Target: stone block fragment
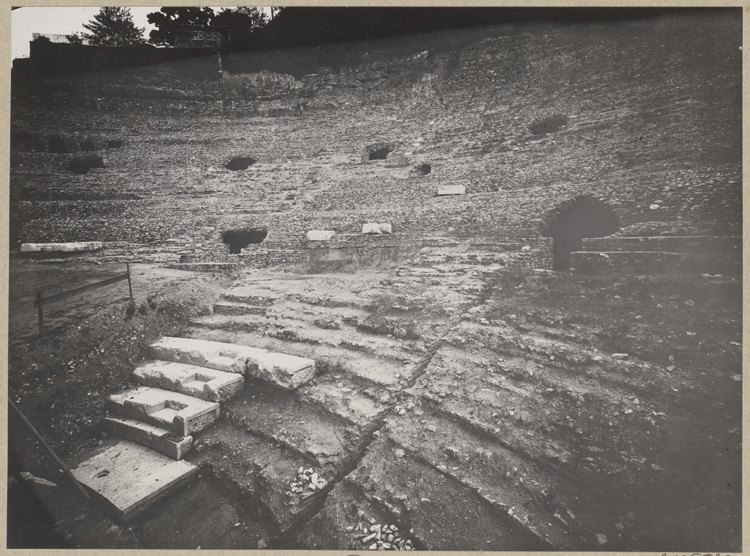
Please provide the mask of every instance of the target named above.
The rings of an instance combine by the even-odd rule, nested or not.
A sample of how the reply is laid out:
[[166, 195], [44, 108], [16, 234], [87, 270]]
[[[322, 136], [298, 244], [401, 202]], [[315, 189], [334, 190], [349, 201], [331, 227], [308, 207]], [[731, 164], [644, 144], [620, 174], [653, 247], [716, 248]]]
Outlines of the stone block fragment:
[[176, 461], [151, 449], [126, 440], [122, 440], [95, 453], [72, 470], [73, 475], [80, 482], [103, 498], [112, 510], [116, 521], [127, 521], [144, 510], [160, 498], [173, 491], [196, 474], [199, 468], [183, 461]]
[[183, 338], [164, 337], [150, 346], [150, 358], [201, 366], [223, 371], [244, 374], [272, 383], [284, 389], [294, 389], [313, 378], [315, 365], [313, 360], [271, 352], [264, 349], [225, 343]]
[[315, 372], [315, 361], [313, 360], [285, 354], [268, 352], [268, 353], [247, 359], [247, 371], [249, 376], [270, 382], [284, 389], [293, 390], [312, 379]]
[[136, 379], [143, 385], [169, 390], [205, 400], [215, 402], [227, 401], [241, 392], [244, 384], [244, 377], [234, 372], [228, 372], [187, 364], [168, 361], [145, 361], [134, 372]]
[[335, 231], [330, 231], [312, 230], [307, 232], [307, 239], [310, 241], [330, 241], [335, 234]]
[[363, 225], [362, 232], [364, 234], [392, 234], [392, 225], [389, 223], [367, 223]]
[[193, 440], [192, 436], [180, 436], [165, 429], [142, 422], [126, 418], [106, 417], [101, 422], [102, 429], [109, 434], [137, 443], [157, 451], [175, 460], [181, 460], [191, 447]]
[[437, 194], [439, 196], [462, 195], [466, 194], [465, 193], [465, 186], [461, 185], [449, 185], [445, 186], [439, 186]]
[[98, 241], [93, 241], [91, 242], [78, 242], [56, 243], [23, 243], [21, 246], [21, 252], [78, 252], [99, 250], [103, 248], [103, 243]]
[[185, 436], [201, 430], [212, 423], [219, 417], [220, 407], [218, 403], [206, 401], [175, 392], [149, 387], [142, 386], [110, 397], [108, 401], [109, 409], [116, 415], [145, 422], [160, 428], [164, 428], [181, 436]]

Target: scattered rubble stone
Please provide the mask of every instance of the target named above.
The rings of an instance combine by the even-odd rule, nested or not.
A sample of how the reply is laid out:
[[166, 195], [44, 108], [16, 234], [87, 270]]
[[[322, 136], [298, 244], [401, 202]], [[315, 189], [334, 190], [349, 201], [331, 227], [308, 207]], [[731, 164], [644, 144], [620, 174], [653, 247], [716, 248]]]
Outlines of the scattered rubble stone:
[[310, 495], [326, 487], [328, 483], [326, 479], [323, 478], [311, 468], [300, 467], [297, 474], [296, 480], [290, 483], [290, 494]]
[[369, 545], [368, 550], [397, 550], [401, 551], [408, 550], [415, 550], [412, 540], [407, 538], [402, 535], [397, 525], [394, 524], [386, 525], [375, 523], [369, 525], [359, 522], [354, 529], [355, 536], [359, 539], [363, 545]]

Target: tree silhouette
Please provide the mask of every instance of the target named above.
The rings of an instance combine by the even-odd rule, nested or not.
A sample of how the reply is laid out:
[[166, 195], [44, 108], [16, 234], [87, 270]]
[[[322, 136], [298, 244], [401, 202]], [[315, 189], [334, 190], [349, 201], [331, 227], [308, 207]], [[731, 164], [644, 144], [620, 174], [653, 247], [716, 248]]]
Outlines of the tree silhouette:
[[216, 14], [213, 9], [206, 7], [163, 7], [157, 12], [147, 14], [147, 20], [157, 28], [149, 33], [149, 42], [162, 46], [174, 46], [175, 42], [176, 32], [181, 29], [194, 28], [206, 30], [214, 29], [222, 32], [227, 43], [234, 44], [243, 44], [253, 31], [265, 26], [268, 22], [267, 14], [257, 7], [243, 6], [245, 7], [225, 8]]
[[159, 45], [166, 46], [174, 46], [175, 42], [175, 34], [178, 29], [192, 27], [207, 28], [214, 17], [214, 12], [211, 8], [205, 7], [197, 8], [189, 7], [163, 7], [157, 12], [152, 12], [147, 15], [147, 21], [158, 28], [151, 31], [149, 35], [149, 42]]
[[120, 47], [141, 44], [145, 42], [143, 35], [145, 29], [136, 27], [129, 9], [121, 7], [103, 7], [94, 17], [92, 21], [82, 26], [91, 33], [85, 33], [81, 36], [88, 40], [90, 45]]

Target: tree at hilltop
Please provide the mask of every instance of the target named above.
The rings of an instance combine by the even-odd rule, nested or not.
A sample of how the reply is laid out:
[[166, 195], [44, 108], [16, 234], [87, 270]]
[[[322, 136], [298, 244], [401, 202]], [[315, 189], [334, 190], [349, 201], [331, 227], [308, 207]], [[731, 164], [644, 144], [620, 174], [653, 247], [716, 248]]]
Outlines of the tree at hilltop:
[[225, 8], [215, 16], [210, 25], [227, 30], [227, 39], [230, 44], [239, 44], [245, 41], [250, 34], [255, 30], [264, 26], [268, 23], [268, 19], [264, 11], [256, 7], [245, 6], [247, 7]]
[[161, 46], [174, 46], [177, 31], [181, 29], [192, 28], [207, 30], [213, 29], [221, 31], [228, 43], [243, 43], [252, 32], [268, 24], [268, 18], [265, 12], [260, 8], [247, 6], [232, 8], [223, 8], [219, 13], [215, 13], [213, 9], [206, 7], [163, 7], [157, 12], [147, 14], [148, 21], [156, 27], [149, 35], [149, 42]]
[[129, 9], [122, 7], [102, 7], [89, 23], [82, 26], [91, 33], [83, 33], [82, 37], [88, 40], [89, 44], [97, 46], [109, 46], [116, 47], [131, 46], [146, 43], [143, 35], [145, 28], [136, 27]]

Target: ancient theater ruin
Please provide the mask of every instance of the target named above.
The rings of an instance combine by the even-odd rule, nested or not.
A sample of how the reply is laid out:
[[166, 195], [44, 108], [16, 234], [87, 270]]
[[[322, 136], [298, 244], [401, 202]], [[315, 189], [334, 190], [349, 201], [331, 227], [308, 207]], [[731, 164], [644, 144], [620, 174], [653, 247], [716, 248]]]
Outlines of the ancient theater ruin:
[[291, 7], [270, 12], [267, 24], [243, 35], [228, 23], [182, 30], [176, 45], [97, 46], [36, 39], [29, 58], [15, 60], [11, 81], [9, 367], [8, 548], [207, 549], [402, 550], [728, 553], [742, 551], [742, 9], [557, 10]]

